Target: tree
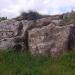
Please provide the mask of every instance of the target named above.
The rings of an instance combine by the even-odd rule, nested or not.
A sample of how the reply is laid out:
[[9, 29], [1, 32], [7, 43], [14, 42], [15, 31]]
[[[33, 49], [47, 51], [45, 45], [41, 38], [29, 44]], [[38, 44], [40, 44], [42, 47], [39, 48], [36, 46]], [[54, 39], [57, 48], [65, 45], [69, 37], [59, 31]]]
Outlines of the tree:
[[15, 19], [19, 20], [34, 20], [41, 19], [43, 16], [37, 12], [33, 11], [29, 11], [28, 13], [26, 12], [22, 12], [20, 16]]
[[7, 17], [0, 17], [0, 22], [4, 20], [7, 20]]

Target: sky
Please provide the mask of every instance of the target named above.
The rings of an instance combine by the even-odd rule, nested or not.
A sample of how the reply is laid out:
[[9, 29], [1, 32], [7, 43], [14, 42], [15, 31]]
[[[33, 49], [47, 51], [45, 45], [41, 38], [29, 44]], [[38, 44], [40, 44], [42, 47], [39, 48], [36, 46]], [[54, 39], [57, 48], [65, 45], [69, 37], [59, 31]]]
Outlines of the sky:
[[75, 0], [0, 0], [0, 16], [4, 16], [9, 18], [13, 18], [19, 16], [21, 12], [26, 11], [24, 12], [28, 12], [30, 10], [37, 11], [42, 14], [47, 14], [52, 15], [59, 14], [67, 12], [70, 12], [71, 10], [75, 10]]

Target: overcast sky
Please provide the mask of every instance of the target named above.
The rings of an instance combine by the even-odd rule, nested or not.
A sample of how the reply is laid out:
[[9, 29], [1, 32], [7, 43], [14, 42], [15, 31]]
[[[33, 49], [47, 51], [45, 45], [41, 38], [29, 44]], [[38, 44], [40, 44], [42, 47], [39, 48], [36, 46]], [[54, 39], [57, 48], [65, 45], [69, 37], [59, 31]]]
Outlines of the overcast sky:
[[38, 11], [39, 13], [46, 14], [57, 14], [69, 11], [73, 10], [71, 9], [75, 10], [75, 0], [0, 0], [0, 16], [7, 16], [8, 18], [12, 18], [18, 16], [22, 11], [26, 11], [31, 10]]

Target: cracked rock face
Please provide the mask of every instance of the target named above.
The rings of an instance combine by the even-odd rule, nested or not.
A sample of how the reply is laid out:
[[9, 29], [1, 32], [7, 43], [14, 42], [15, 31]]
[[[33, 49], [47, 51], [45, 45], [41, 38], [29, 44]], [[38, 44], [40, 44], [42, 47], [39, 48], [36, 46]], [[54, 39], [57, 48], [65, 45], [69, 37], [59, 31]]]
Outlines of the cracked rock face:
[[29, 46], [32, 53], [32, 54], [36, 55], [40, 54], [47, 55], [47, 54], [52, 55], [58, 55], [64, 51], [66, 48], [67, 50], [67, 45], [69, 33], [70, 28], [69, 30], [70, 27], [65, 26], [67, 27], [62, 27], [56, 26], [52, 23], [50, 23], [50, 24], [46, 26], [42, 26], [41, 28], [35, 28], [31, 30], [29, 30], [29, 40], [28, 38], [29, 42]]
[[49, 18], [44, 18], [36, 20], [37, 21], [31, 21], [33, 20], [29, 21], [25, 20], [20, 21], [12, 20], [8, 20], [0, 22], [0, 49], [14, 48], [17, 51], [30, 50], [30, 52], [34, 55], [49, 55], [56, 56], [61, 55], [64, 51], [69, 50], [75, 50], [75, 28], [74, 24], [65, 25], [61, 25], [61, 22], [63, 22], [62, 20], [52, 19], [50, 18], [52, 17], [47, 17]]
[[26, 46], [28, 46], [26, 44], [27, 42], [26, 37], [27, 39], [26, 33], [27, 31], [25, 30], [27, 30], [30, 25], [31, 27], [32, 22], [30, 21], [31, 22], [27, 21], [19, 21], [11, 20], [8, 20], [0, 22], [0, 49], [16, 48], [14, 49], [18, 50], [23, 50], [27, 48]]

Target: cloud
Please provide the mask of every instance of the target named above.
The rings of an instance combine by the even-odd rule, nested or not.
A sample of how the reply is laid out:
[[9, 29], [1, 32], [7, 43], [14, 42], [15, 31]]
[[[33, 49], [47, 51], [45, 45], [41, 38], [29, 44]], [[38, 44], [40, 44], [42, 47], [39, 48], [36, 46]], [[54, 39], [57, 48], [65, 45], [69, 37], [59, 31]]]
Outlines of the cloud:
[[0, 16], [7, 16], [8, 18], [12, 18], [17, 16], [20, 15], [20, 12], [25, 11], [32, 10], [37, 11], [43, 14], [57, 14], [65, 12], [70, 11], [73, 9], [75, 10], [75, 0], [0, 0]]

